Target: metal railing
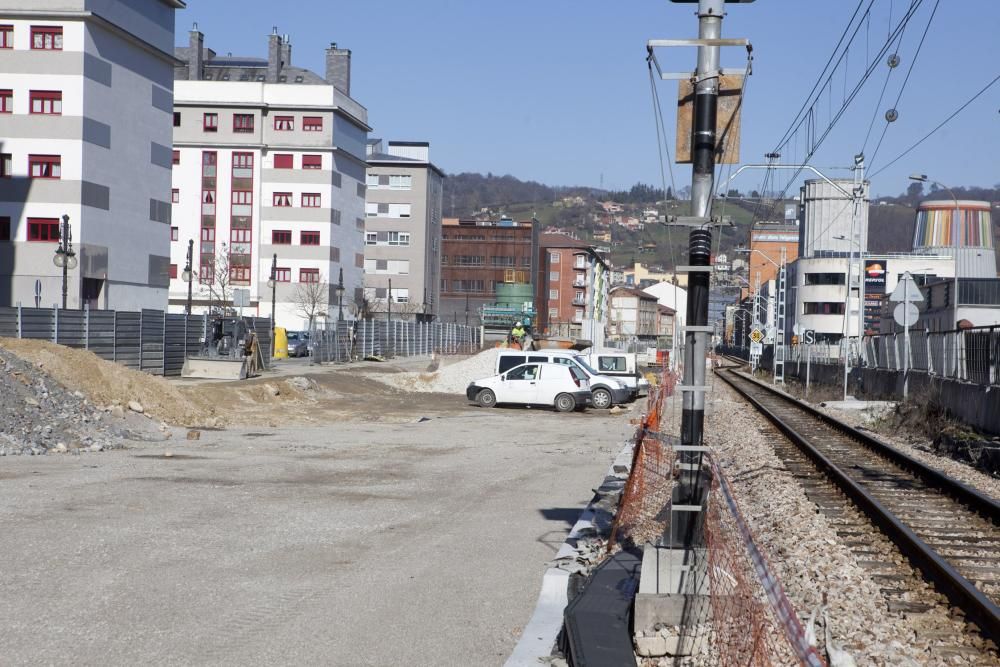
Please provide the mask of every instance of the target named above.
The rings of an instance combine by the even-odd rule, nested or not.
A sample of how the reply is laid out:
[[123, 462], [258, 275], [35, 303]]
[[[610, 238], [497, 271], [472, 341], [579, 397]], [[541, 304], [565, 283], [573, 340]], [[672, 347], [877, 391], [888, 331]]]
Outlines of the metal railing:
[[911, 370], [924, 372], [931, 375], [985, 385], [1000, 385], [1000, 327], [980, 327], [976, 328], [938, 332], [919, 330], [910, 331], [908, 357], [905, 335], [900, 333], [866, 336], [863, 341], [863, 359], [866, 367], [897, 371], [902, 371], [905, 366]]
[[398, 357], [428, 356], [432, 354], [472, 354], [482, 349], [482, 328], [447, 322], [415, 322], [372, 320], [331, 322], [315, 326], [310, 331], [310, 347], [313, 360], [318, 363], [345, 362], [373, 357], [387, 358]]

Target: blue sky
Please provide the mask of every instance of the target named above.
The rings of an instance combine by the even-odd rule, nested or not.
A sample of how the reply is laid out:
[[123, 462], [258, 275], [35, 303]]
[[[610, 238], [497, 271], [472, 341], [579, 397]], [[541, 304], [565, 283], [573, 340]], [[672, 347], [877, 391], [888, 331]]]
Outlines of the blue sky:
[[[592, 185], [619, 189], [637, 182], [661, 182], [645, 50], [647, 38], [692, 37], [696, 31], [695, 6], [659, 0], [600, 2], [596, 0], [508, 0], [502, 3], [473, 0], [297, 0], [281, 3], [270, 0], [189, 0], [187, 9], [177, 13], [177, 44], [184, 43], [194, 21], [217, 53], [266, 57], [266, 37], [273, 25], [292, 38], [294, 63], [323, 73], [323, 49], [332, 41], [353, 51], [352, 96], [367, 107], [374, 137], [431, 141], [432, 161], [449, 173], [469, 171], [504, 173], [553, 185]], [[866, 148], [873, 174], [1000, 73], [995, 41], [1000, 12], [998, 0], [940, 0], [935, 17], [878, 155], [870, 160], [884, 124], [882, 113], [893, 105], [936, 0], [923, 0], [898, 49], [902, 62], [890, 78], [882, 105], [876, 105], [888, 68], [881, 63], [811, 162], [822, 170], [850, 165], [877, 109], [873, 137]], [[749, 38], [754, 46], [754, 72], [746, 90], [741, 162], [758, 162], [775, 146], [805, 100], [857, 3], [853, 0], [759, 0], [755, 3], [730, 5], [723, 36]], [[1000, 82], [943, 129], [902, 160], [873, 178], [874, 194], [896, 194], [906, 189], [908, 173], [921, 172], [949, 185], [992, 185], [1000, 182]], [[828, 107], [839, 107], [845, 85], [859, 81], [865, 60], [878, 50], [888, 33], [890, 11], [896, 23], [911, 0], [865, 0], [873, 9], [843, 69], [834, 77], [833, 94], [823, 98], [817, 124], [825, 128]], [[665, 69], [694, 69], [694, 49], [659, 53]], [[673, 150], [675, 82], [658, 83]], [[760, 188], [760, 171], [742, 175], [733, 185], [744, 190]], [[726, 67], [743, 67], [746, 55], [734, 48], [723, 56]], [[690, 183], [690, 166], [674, 166], [678, 187]]]

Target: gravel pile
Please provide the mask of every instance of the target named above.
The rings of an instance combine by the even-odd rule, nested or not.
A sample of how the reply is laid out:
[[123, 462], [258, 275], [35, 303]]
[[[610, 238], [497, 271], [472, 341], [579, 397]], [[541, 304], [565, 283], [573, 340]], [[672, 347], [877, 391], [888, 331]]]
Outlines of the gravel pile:
[[442, 359], [443, 365], [435, 371], [427, 372], [408, 372], [388, 374], [380, 373], [367, 376], [403, 391], [463, 394], [470, 382], [494, 375], [499, 349], [491, 348], [470, 357], [450, 363], [446, 359]]
[[[819, 605], [826, 593], [834, 641], [847, 647], [858, 665], [942, 665], [933, 652], [938, 644], [977, 643], [957, 621], [936, 608], [927, 614], [890, 613], [879, 590], [880, 586], [858, 562], [833, 525], [809, 499], [771, 447], [770, 440], [781, 436], [721, 382], [715, 382], [706, 419], [706, 434], [728, 476], [744, 515], [796, 609], [804, 615]], [[966, 657], [950, 657], [948, 664], [980, 664], [993, 658], [973, 655]], [[946, 641], [925, 631], [928, 626], [951, 635]], [[923, 582], [910, 582], [917, 587], [924, 587]]]
[[24, 454], [31, 455], [58, 452], [98, 451], [121, 446], [121, 439], [126, 433], [124, 426], [125, 408], [118, 406], [117, 410], [121, 412], [120, 419], [90, 404], [80, 392], [71, 392], [62, 385], [48, 377], [41, 368], [27, 362], [0, 348], [0, 456]]

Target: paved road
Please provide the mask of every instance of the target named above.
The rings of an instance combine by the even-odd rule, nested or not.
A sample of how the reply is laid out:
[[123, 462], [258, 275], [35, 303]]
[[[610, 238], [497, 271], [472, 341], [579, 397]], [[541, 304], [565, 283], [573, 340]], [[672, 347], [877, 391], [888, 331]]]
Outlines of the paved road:
[[485, 665], [502, 663], [533, 610], [543, 570], [631, 428], [626, 417], [595, 413], [563, 415], [537, 410], [455, 408], [424, 423], [338, 422], [321, 428], [204, 432], [200, 442], [172, 443], [168, 459], [163, 444], [145, 444], [129, 450], [94, 454], [0, 459], [0, 530], [4, 536], [0, 572], [0, 652], [3, 664], [184, 664]]

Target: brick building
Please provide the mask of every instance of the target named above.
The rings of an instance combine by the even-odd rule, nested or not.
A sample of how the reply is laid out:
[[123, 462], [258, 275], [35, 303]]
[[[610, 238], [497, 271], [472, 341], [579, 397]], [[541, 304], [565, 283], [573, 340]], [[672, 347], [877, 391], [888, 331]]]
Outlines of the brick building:
[[[781, 262], [781, 249], [785, 248], [785, 261], [789, 264], [798, 257], [799, 247], [799, 226], [794, 224], [771, 222], [758, 222], [753, 226], [750, 236], [750, 251], [747, 257], [749, 271], [748, 279], [751, 286], [755, 284], [759, 274], [759, 282], [762, 286], [770, 280], [777, 278], [778, 266]], [[752, 292], [752, 288], [744, 288], [740, 296], [745, 296]]]
[[496, 221], [479, 221], [471, 219], [444, 218], [442, 224], [441, 284], [439, 317], [445, 321], [465, 321], [467, 308], [470, 324], [478, 325], [480, 306], [496, 303], [496, 285], [504, 283], [531, 283], [534, 272], [534, 259], [538, 253], [538, 228], [535, 221], [515, 221], [507, 219]]
[[609, 312], [610, 265], [599, 255], [593, 246], [563, 234], [544, 233], [539, 236], [539, 258], [535, 283], [536, 305], [538, 320], [537, 330], [552, 335], [586, 338], [598, 346], [602, 345], [605, 338]]

